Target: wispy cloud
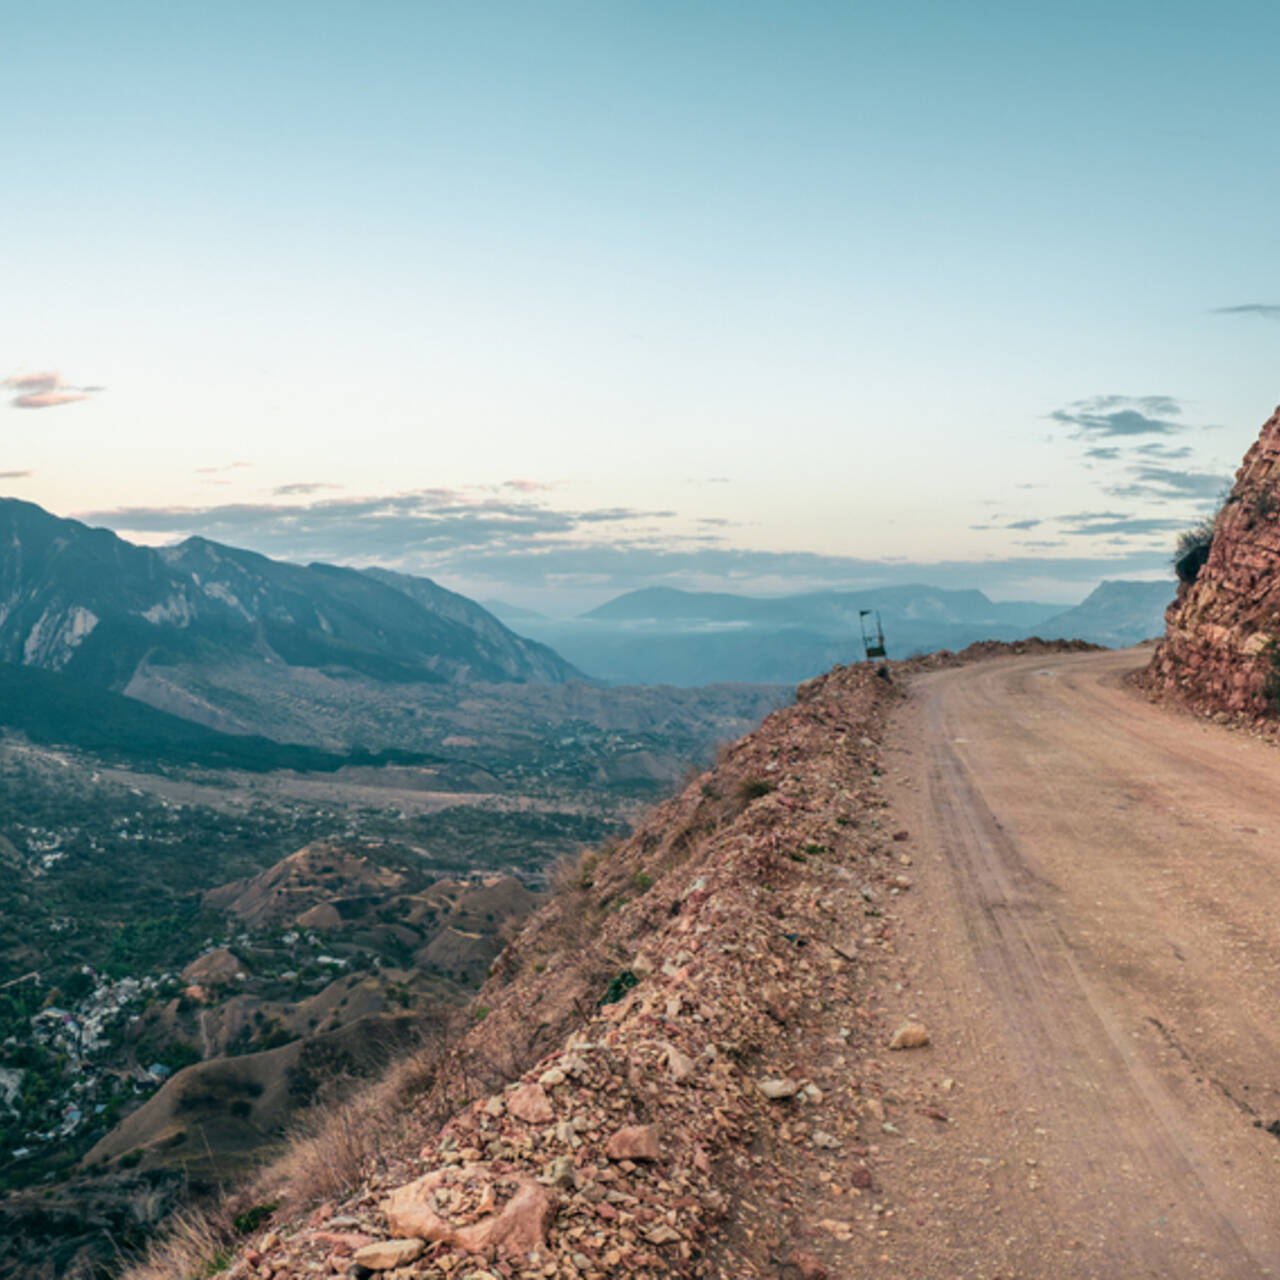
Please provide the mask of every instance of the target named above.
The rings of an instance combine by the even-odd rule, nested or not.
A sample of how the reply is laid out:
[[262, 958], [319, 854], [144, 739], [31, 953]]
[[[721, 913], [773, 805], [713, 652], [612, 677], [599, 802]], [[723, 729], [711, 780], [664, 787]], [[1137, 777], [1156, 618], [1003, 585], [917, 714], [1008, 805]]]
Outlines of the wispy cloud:
[[272, 488], [271, 493], [275, 496], [303, 496], [327, 490], [337, 490], [343, 487], [337, 484], [322, 482], [293, 482]]
[[503, 482], [502, 487], [519, 493], [530, 494], [549, 491], [554, 487], [550, 483], [526, 479], [513, 479]]
[[591, 529], [606, 526], [629, 529], [630, 536], [639, 536], [638, 522], [670, 519], [675, 512], [621, 507], [580, 510], [560, 509], [543, 504], [496, 497], [481, 497], [451, 489], [427, 489], [376, 497], [320, 498], [304, 503], [237, 503], [198, 507], [136, 507], [89, 512], [84, 518], [124, 530], [177, 537], [196, 534], [212, 539], [236, 543], [287, 558], [350, 560], [363, 557], [380, 561], [408, 555], [445, 555], [460, 548], [489, 547], [498, 550], [539, 546], [549, 539], [583, 536]]
[[1048, 415], [1054, 420], [1074, 426], [1073, 438], [1084, 442], [1083, 457], [1086, 469], [1103, 471], [1097, 483], [1101, 494], [1166, 509], [1172, 504], [1179, 504], [1185, 514], [1175, 517], [1166, 512], [1110, 513], [1096, 520], [1085, 520], [1070, 530], [1073, 536], [1103, 536], [1121, 533], [1112, 521], [1129, 521], [1125, 528], [1135, 536], [1184, 527], [1206, 503], [1217, 498], [1229, 484], [1228, 476], [1204, 468], [1205, 459], [1200, 459], [1201, 467], [1168, 465], [1192, 459], [1197, 452], [1191, 445], [1150, 438], [1213, 429], [1205, 425], [1186, 421], [1182, 404], [1167, 394], [1139, 397], [1102, 395], [1076, 401]]
[[1101, 395], [1074, 402], [1047, 415], [1050, 420], [1076, 428], [1073, 434], [1078, 438], [1097, 439], [1157, 434], [1170, 435], [1189, 430], [1188, 424], [1172, 421], [1182, 414], [1181, 405], [1171, 397], [1161, 395], [1134, 397], [1118, 395]]
[[[467, 584], [473, 594], [517, 588], [623, 590], [646, 585], [769, 591], [885, 585], [914, 579], [992, 587], [1008, 592], [1041, 580], [1078, 583], [1086, 590], [1102, 578], [1160, 571], [1168, 553], [1143, 549], [1079, 558], [1013, 557], [1005, 561], [941, 562], [874, 560], [806, 552], [774, 552], [735, 547], [715, 524], [702, 524], [694, 537], [680, 535], [668, 524], [673, 512], [624, 507], [583, 510], [443, 489], [367, 497], [330, 497], [292, 503], [229, 504], [200, 507], [136, 507], [80, 513], [81, 518], [121, 531], [178, 537], [197, 534], [289, 560], [383, 565]], [[1106, 513], [1078, 513], [1082, 520]]]
[[0, 480], [13, 479], [22, 479], [30, 477], [33, 473], [31, 470], [9, 470], [5, 471], [0, 471]]
[[90, 397], [84, 393], [66, 392], [42, 392], [16, 396], [10, 402], [13, 407], [28, 409], [41, 409], [55, 407], [89, 399]]
[[3, 380], [3, 385], [17, 392], [10, 400], [11, 407], [25, 409], [47, 409], [90, 399], [91, 395], [105, 388], [94, 386], [68, 387], [59, 371], [42, 371], [11, 375]]
[[1175, 447], [1156, 442], [1150, 442], [1135, 447], [1133, 452], [1144, 457], [1158, 458], [1166, 460], [1174, 460], [1188, 457], [1192, 455], [1193, 451], [1190, 446], [1181, 446]]
[[1280, 322], [1280, 304], [1250, 303], [1214, 308], [1212, 314], [1233, 315], [1246, 315]]
[[1196, 471], [1186, 471], [1154, 466], [1138, 466], [1131, 469], [1132, 479], [1126, 483], [1106, 487], [1105, 492], [1115, 497], [1159, 499], [1214, 499], [1230, 486], [1230, 477], [1222, 474]]
[[1006, 529], [1023, 531], [1032, 529], [1038, 526], [1043, 522], [1039, 519], [1029, 518], [1007, 523]]
[[218, 466], [204, 466], [193, 469], [195, 474], [209, 475], [220, 474], [235, 470], [249, 468], [254, 465], [248, 461], [232, 461], [234, 462]]
[[4, 380], [4, 385], [22, 392], [34, 393], [54, 391], [63, 385], [61, 373], [54, 371], [12, 375]]
[[1058, 517], [1057, 522], [1066, 526], [1062, 533], [1070, 537], [1128, 536], [1160, 534], [1178, 531], [1186, 526], [1187, 520], [1165, 517], [1134, 516], [1126, 513], [1108, 512], [1091, 513], [1079, 513]]

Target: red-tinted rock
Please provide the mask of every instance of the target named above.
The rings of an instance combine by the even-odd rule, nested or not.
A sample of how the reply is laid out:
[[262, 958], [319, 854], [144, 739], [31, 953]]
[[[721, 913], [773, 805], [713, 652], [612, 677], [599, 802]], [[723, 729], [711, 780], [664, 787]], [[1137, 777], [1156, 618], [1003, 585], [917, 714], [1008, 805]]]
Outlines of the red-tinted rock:
[[609, 1140], [606, 1149], [608, 1157], [615, 1160], [631, 1160], [656, 1161], [659, 1157], [659, 1138], [657, 1125], [626, 1126], [616, 1131]]
[[809, 1252], [796, 1251], [790, 1259], [791, 1264], [798, 1273], [800, 1280], [829, 1280], [829, 1272], [816, 1256]]
[[1280, 697], [1280, 666], [1273, 660], [1280, 634], [1280, 410], [1276, 410], [1245, 457], [1232, 490], [1215, 521], [1212, 544], [1206, 560], [1192, 583], [1182, 583], [1166, 614], [1166, 633], [1141, 681], [1158, 696], [1176, 698], [1204, 711], [1253, 717], [1275, 715]]
[[554, 1112], [546, 1093], [540, 1085], [535, 1083], [521, 1086], [506, 1097], [506, 1105], [508, 1112], [516, 1118], [531, 1124], [544, 1124], [554, 1120]]

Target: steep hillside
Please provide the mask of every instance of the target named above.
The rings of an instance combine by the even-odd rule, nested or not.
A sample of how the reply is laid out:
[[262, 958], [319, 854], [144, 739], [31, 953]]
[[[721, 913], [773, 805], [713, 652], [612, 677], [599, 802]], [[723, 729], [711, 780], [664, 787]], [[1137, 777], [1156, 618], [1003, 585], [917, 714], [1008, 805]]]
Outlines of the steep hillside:
[[[837, 670], [800, 688], [796, 704], [778, 712], [642, 824], [630, 841], [588, 854], [561, 872], [561, 891], [505, 948], [471, 1010], [475, 1025], [442, 1059], [422, 1059], [355, 1108], [341, 1131], [362, 1134], [340, 1184], [307, 1173], [326, 1145], [304, 1147], [242, 1194], [236, 1205], [281, 1204], [270, 1231], [252, 1230], [227, 1271], [233, 1277], [380, 1272], [422, 1280], [458, 1275], [569, 1277], [827, 1276], [822, 1257], [840, 1256], [873, 1268], [895, 1223], [876, 1196], [885, 1138], [909, 1123], [945, 1123], [949, 1081], [905, 1084], [885, 1050], [927, 1045], [928, 1031], [910, 1021], [911, 997], [898, 982], [899, 896], [912, 888], [912, 834], [886, 826], [881, 735], [898, 687], [866, 666]], [[188, 1244], [130, 1273], [155, 1280], [191, 1263]], [[944, 654], [922, 664], [941, 667], [964, 659]], [[1032, 644], [1014, 652], [1051, 652], [1056, 646]]]
[[1212, 542], [1201, 568], [1188, 561], [1176, 598], [1166, 613], [1167, 630], [1141, 682], [1156, 696], [1175, 699], [1203, 711], [1269, 722], [1280, 709], [1280, 414], [1279, 409], [1264, 425], [1237, 473], [1233, 489], [1214, 521]]
[[458, 790], [497, 785], [496, 779], [522, 786], [557, 779], [577, 787], [630, 786], [652, 794], [655, 785], [667, 788], [693, 760], [705, 760], [717, 743], [740, 736], [792, 695], [790, 687], [775, 685], [721, 685], [688, 689], [661, 687], [605, 688], [586, 683], [443, 686], [423, 683], [391, 685], [348, 673], [273, 666], [247, 659], [216, 664], [178, 663], [155, 667], [144, 661], [128, 688], [131, 698], [231, 731], [260, 734], [280, 742], [301, 743], [344, 754], [359, 748], [374, 753], [419, 753], [489, 777], [487, 784], [457, 782]]
[[286, 666], [349, 670], [382, 682], [563, 681], [578, 674], [544, 647], [520, 639], [480, 607], [428, 582], [392, 575], [392, 582], [355, 570], [320, 564], [297, 566], [197, 538], [160, 550], [132, 545], [108, 531], [53, 516], [34, 504], [6, 498], [0, 501], [0, 661], [67, 672], [115, 689], [123, 689], [145, 657], [154, 666], [178, 660], [209, 661], [248, 656]]
[[555, 684], [582, 678], [581, 674], [547, 646], [526, 639], [512, 632], [489, 611], [470, 599], [441, 587], [429, 579], [373, 568], [364, 571], [366, 575], [409, 596], [436, 616], [461, 624], [469, 630], [477, 647], [491, 664], [507, 673], [506, 678], [513, 681], [532, 680]]

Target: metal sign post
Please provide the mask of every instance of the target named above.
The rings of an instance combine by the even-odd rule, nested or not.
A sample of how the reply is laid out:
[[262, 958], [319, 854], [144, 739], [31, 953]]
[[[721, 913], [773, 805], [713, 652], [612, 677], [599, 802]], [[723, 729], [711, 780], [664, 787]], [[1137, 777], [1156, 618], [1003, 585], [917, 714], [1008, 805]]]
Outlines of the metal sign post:
[[[859, 614], [863, 645], [867, 661], [886, 658], [886, 651], [884, 635], [878, 610], [860, 609]], [[874, 615], [874, 633], [870, 630], [867, 618]]]

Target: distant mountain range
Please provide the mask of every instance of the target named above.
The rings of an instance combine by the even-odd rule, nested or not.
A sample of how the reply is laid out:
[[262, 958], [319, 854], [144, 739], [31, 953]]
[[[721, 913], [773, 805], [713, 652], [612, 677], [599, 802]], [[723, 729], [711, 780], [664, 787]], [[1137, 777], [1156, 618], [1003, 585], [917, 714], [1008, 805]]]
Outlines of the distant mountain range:
[[444, 790], [575, 786], [620, 795], [647, 795], [666, 786], [721, 741], [742, 735], [789, 696], [786, 687], [618, 690], [602, 687], [540, 642], [517, 635], [481, 606], [428, 580], [379, 569], [362, 571], [322, 564], [293, 565], [196, 537], [162, 550], [132, 545], [111, 532], [57, 517], [30, 503], [0, 499], [0, 729], [18, 730], [37, 743], [77, 748], [115, 761], [252, 770], [332, 771], [347, 765], [428, 764]]
[[[1039, 602], [994, 602], [981, 592], [915, 585], [766, 597], [653, 588], [628, 592], [576, 619], [556, 620], [514, 607], [507, 615], [520, 634], [488, 609], [427, 579], [384, 570], [291, 564], [199, 538], [154, 550], [17, 500], [0, 498], [0, 663], [45, 670], [82, 685], [123, 693], [216, 730], [308, 743], [340, 754], [354, 746], [436, 750], [432, 734], [380, 733], [365, 718], [358, 738], [335, 722], [336, 693], [345, 681], [351, 703], [383, 704], [392, 686], [449, 689], [520, 684], [543, 688], [596, 679], [614, 685], [794, 684], [834, 665], [863, 659], [861, 611], [879, 614], [891, 658], [992, 639], [1075, 637], [1120, 647], [1159, 633], [1172, 583], [1106, 582], [1074, 609]], [[549, 722], [575, 714], [571, 696], [549, 715]], [[311, 707], [287, 733], [288, 707]], [[442, 704], [421, 713], [438, 721]], [[52, 690], [32, 683], [32, 699]], [[28, 698], [25, 721], [37, 723]]]
[[712, 623], [805, 628], [821, 632], [844, 633], [858, 630], [860, 609], [878, 608], [886, 620], [890, 618], [905, 624], [923, 623], [938, 626], [1020, 627], [1039, 621], [1057, 610], [1055, 606], [1027, 602], [995, 603], [978, 590], [949, 590], [920, 585], [886, 587], [873, 592], [817, 592], [779, 597], [753, 597], [724, 593], [691, 593], [669, 588], [652, 588], [629, 592], [583, 615], [585, 619], [609, 622], [658, 623]]
[[1018, 640], [1036, 634], [1046, 638], [1077, 638], [1121, 648], [1163, 632], [1163, 608], [1173, 596], [1173, 583], [1115, 581], [1102, 583], [1084, 602], [1065, 612], [1060, 605], [1032, 602], [995, 602], [979, 590], [953, 590], [924, 585], [907, 585], [852, 592], [814, 592], [773, 598], [653, 588], [626, 593], [577, 618], [553, 620], [493, 603], [492, 608], [521, 631], [548, 644], [584, 670], [611, 683], [698, 685], [715, 681], [798, 682], [835, 664], [863, 660], [861, 610], [879, 614], [891, 659], [944, 648], [958, 650], [978, 639]]
[[1079, 638], [1114, 648], [1125, 648], [1144, 640], [1162, 636], [1165, 631], [1164, 612], [1174, 598], [1176, 583], [1172, 581], [1141, 581], [1110, 580], [1102, 582], [1080, 605], [1054, 615], [1037, 629], [1043, 639], [1064, 639]]
[[477, 604], [427, 580], [376, 570], [366, 572], [323, 564], [293, 565], [196, 537], [160, 550], [130, 544], [109, 531], [54, 516], [32, 503], [0, 499], [0, 661], [64, 672], [112, 689], [124, 689], [143, 659], [214, 661], [247, 656], [292, 667], [343, 669], [383, 682], [455, 683], [461, 681], [563, 683], [583, 676], [546, 646], [517, 635]]

